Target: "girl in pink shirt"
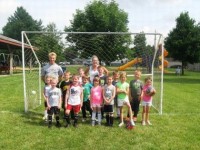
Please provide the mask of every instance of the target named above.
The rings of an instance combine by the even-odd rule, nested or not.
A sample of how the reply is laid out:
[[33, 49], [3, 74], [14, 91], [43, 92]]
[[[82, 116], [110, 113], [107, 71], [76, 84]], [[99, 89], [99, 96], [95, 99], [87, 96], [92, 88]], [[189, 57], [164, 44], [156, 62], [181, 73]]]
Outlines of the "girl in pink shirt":
[[142, 113], [142, 125], [147, 125], [145, 124], [152, 125], [149, 120], [149, 114], [150, 108], [152, 104], [152, 97], [155, 95], [156, 91], [153, 87], [152, 85], [152, 81], [151, 77], [147, 77], [146, 79], [145, 77], [145, 84], [143, 88], [141, 97], [142, 99], [143, 112]]
[[95, 76], [93, 80], [93, 86], [91, 90], [90, 100], [90, 104], [93, 111], [92, 114], [92, 126], [96, 125], [95, 124], [96, 114], [97, 112], [98, 124], [101, 125], [101, 109], [103, 101], [102, 87], [100, 85], [100, 80], [99, 76]]

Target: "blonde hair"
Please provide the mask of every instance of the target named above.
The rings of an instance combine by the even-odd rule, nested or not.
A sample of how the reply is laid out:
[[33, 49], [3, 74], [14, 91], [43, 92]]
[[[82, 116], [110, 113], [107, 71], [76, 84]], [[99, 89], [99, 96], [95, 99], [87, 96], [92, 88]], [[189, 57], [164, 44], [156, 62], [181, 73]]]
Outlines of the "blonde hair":
[[96, 58], [98, 62], [99, 65], [99, 60], [97, 56], [95, 55], [92, 56], [92, 61]]
[[79, 79], [80, 76], [76, 74], [73, 74], [72, 77], [72, 79], [77, 78]]
[[112, 75], [115, 75], [120, 73], [118, 72], [120, 71], [116, 70], [114, 71], [113, 71]]
[[71, 75], [70, 71], [66, 71], [65, 70], [64, 75], [67, 74]]
[[127, 76], [126, 72], [121, 72], [120, 74], [120, 78], [124, 77], [128, 77]]
[[134, 74], [139, 73], [141, 76], [142, 72], [140, 70], [136, 70], [135, 69]]
[[57, 57], [57, 54], [55, 52], [51, 52], [47, 55], [50, 57], [53, 56]]

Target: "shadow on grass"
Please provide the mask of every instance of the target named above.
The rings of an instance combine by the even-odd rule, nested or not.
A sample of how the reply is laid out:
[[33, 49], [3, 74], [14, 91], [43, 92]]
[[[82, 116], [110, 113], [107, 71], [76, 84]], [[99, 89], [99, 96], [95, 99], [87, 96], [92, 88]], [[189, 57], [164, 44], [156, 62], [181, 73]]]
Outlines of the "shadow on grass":
[[35, 112], [37, 111], [30, 110], [30, 111], [26, 113], [22, 113], [21, 117], [22, 116], [24, 119], [25, 117], [24, 123], [37, 126], [46, 126], [47, 122], [46, 124], [45, 122], [42, 117], [44, 117], [42, 116], [44, 115], [39, 112]]
[[199, 84], [200, 82], [200, 78], [196, 78], [196, 76], [192, 77], [194, 76], [189, 75], [177, 76], [173, 74], [165, 74], [164, 77], [164, 82], [171, 83], [181, 83], [185, 84], [183, 83], [190, 84]]

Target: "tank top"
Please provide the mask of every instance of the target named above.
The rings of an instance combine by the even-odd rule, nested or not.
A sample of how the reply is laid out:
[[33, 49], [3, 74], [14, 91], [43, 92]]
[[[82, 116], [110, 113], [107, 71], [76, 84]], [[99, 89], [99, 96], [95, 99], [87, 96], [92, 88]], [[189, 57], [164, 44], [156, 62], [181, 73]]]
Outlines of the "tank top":
[[90, 66], [89, 71], [90, 82], [93, 83], [93, 80], [95, 76], [99, 74], [98, 71], [99, 70], [93, 70], [92, 66]]

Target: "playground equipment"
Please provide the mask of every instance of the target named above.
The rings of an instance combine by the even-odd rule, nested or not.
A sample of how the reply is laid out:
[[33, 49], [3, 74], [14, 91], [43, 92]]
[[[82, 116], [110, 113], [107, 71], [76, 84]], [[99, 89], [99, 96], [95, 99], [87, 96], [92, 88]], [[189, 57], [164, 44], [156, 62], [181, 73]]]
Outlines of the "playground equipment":
[[117, 68], [117, 70], [122, 71], [126, 69], [126, 68], [131, 66], [137, 63], [138, 63], [142, 62], [142, 58], [136, 58], [131, 61]]
[[[163, 63], [164, 68], [168, 67], [169, 62], [166, 60], [164, 60]], [[164, 56], [165, 58], [168, 54], [168, 52], [165, 48], [164, 52]], [[159, 59], [162, 63], [162, 56], [163, 55], [159, 56]], [[162, 65], [161, 66], [160, 64], [159, 69], [162, 70]], [[164, 69], [164, 73], [167, 73], [166, 69], [165, 71]]]

